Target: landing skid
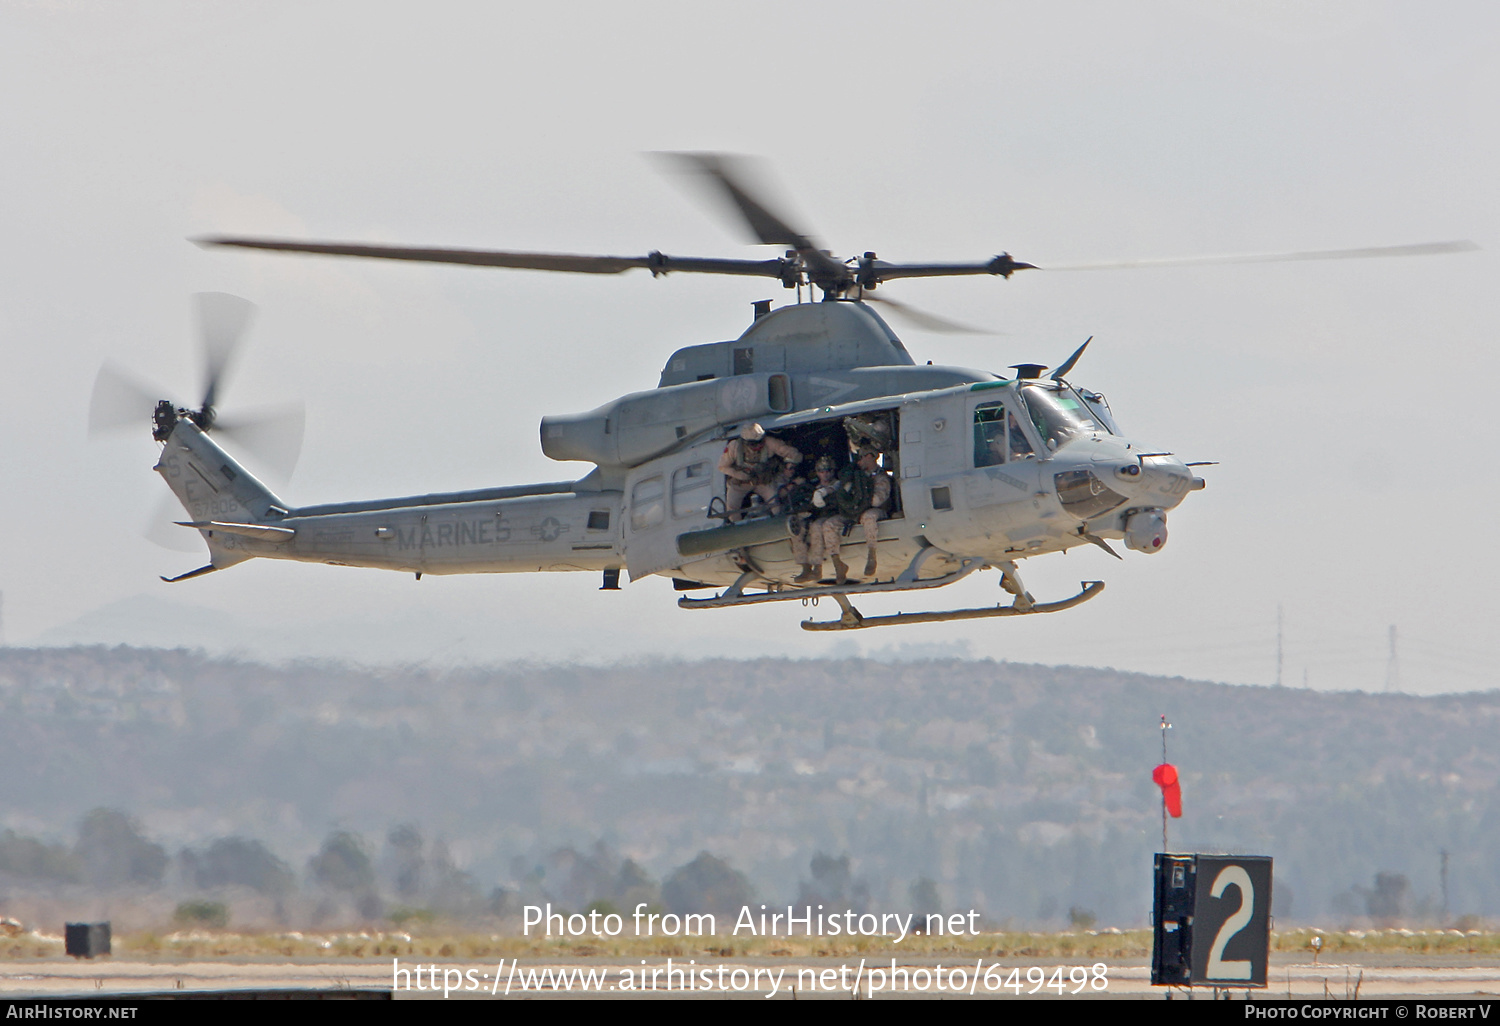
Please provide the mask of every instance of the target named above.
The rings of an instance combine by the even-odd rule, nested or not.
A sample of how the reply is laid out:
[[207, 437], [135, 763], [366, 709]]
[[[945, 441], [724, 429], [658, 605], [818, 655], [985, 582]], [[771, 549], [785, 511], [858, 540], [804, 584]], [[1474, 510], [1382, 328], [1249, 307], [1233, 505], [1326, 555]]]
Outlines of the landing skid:
[[[921, 550], [902, 573], [890, 581], [804, 587], [787, 587], [781, 582], [767, 577], [746, 557], [736, 561], [744, 568], [739, 578], [725, 592], [708, 599], [679, 598], [680, 608], [700, 609], [830, 597], [843, 601], [844, 595], [931, 589], [951, 584], [986, 566], [988, 562], [981, 558], [963, 558], [958, 569], [939, 577], [923, 580], [917, 579], [921, 568], [933, 556], [941, 554], [938, 548], [928, 547]], [[744, 589], [758, 581], [765, 585], [766, 591], [746, 593]]]
[[1053, 603], [1031, 603], [1027, 608], [1019, 608], [1021, 599], [1014, 605], [932, 612], [865, 617], [855, 609], [844, 594], [833, 594], [843, 610], [841, 618], [837, 621], [817, 622], [806, 620], [801, 623], [802, 629], [812, 631], [834, 631], [913, 623], [929, 623], [956, 620], [1055, 612], [1074, 607], [1094, 597], [1105, 588], [1102, 581], [1081, 582], [1083, 590], [1073, 597]]

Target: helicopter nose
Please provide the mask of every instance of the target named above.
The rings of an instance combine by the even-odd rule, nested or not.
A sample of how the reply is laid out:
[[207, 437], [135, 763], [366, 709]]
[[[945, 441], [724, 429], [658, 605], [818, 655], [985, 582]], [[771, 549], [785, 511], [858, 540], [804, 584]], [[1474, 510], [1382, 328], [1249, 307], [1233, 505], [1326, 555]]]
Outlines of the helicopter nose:
[[1195, 477], [1187, 466], [1173, 456], [1146, 456], [1139, 459], [1141, 487], [1135, 499], [1165, 509], [1170, 509], [1180, 504], [1189, 491], [1202, 489], [1206, 483], [1203, 479]]
[[1139, 490], [1149, 479], [1143, 468], [1141, 459], [1126, 445], [1097, 444], [1089, 459], [1090, 468], [1096, 476], [1109, 483], [1109, 488], [1133, 498]]

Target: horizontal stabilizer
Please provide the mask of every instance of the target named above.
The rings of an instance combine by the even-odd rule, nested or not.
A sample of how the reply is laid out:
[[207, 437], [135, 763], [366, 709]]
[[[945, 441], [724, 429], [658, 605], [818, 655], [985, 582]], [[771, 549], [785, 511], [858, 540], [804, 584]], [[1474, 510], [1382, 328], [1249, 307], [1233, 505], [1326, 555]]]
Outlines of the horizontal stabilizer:
[[175, 522], [179, 525], [201, 530], [214, 530], [269, 542], [285, 542], [295, 535], [295, 529], [276, 526], [214, 521], [199, 521], [197, 522]]
[[161, 577], [160, 579], [167, 583], [173, 583], [201, 576], [219, 569], [220, 568], [210, 564], [174, 577]]

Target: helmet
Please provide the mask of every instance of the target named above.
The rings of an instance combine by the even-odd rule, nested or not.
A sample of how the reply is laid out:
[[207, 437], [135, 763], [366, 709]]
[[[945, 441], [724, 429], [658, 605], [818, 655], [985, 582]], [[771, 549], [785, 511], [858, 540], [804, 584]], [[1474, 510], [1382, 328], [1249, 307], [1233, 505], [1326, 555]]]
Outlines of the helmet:
[[856, 460], [864, 458], [866, 456], [872, 456], [878, 459], [881, 454], [880, 450], [871, 446], [860, 446], [856, 453]]
[[746, 441], [758, 442], [764, 440], [765, 432], [761, 425], [757, 423], [751, 423], [746, 425], [740, 430], [739, 437]]
[[837, 462], [832, 456], [824, 455], [817, 459], [815, 466], [815, 471], [822, 471], [824, 470], [833, 471], [837, 469]]

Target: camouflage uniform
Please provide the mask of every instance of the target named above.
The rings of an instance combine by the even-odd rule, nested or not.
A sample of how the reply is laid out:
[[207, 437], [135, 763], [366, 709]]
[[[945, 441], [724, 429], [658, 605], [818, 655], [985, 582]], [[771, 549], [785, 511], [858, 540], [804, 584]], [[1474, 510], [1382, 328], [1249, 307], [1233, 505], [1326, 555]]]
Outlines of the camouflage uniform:
[[[811, 480], [798, 479], [788, 496], [788, 511], [787, 527], [793, 558], [803, 566], [803, 572], [795, 579], [795, 583], [804, 583], [820, 578], [823, 553], [821, 532], [814, 529], [815, 518], [822, 510], [815, 499], [820, 498], [826, 504], [837, 485], [837, 480], [831, 476], [837, 465], [831, 457], [823, 456], [817, 462], [818, 475]], [[828, 472], [830, 479], [826, 482], [822, 480], [821, 472]]]
[[743, 437], [732, 439], [726, 446], [717, 468], [726, 476], [726, 508], [732, 514], [737, 513], [746, 497], [753, 492], [769, 503], [775, 499], [778, 489], [790, 479], [790, 468], [801, 461], [801, 455], [795, 448], [770, 435], [764, 435], [762, 444], [756, 446]]
[[[811, 529], [820, 536], [813, 544], [821, 543], [821, 551], [830, 555], [834, 562], [837, 580], [842, 584], [847, 578], [848, 569], [839, 556], [845, 531], [856, 522], [862, 525], [867, 549], [867, 558], [864, 576], [873, 576], [876, 571], [876, 545], [878, 538], [878, 521], [888, 515], [892, 484], [890, 475], [877, 466], [873, 470], [858, 466], [844, 467], [833, 495], [835, 510], [834, 514], [814, 522]], [[861, 453], [861, 461], [866, 456], [876, 456], [873, 452]]]

